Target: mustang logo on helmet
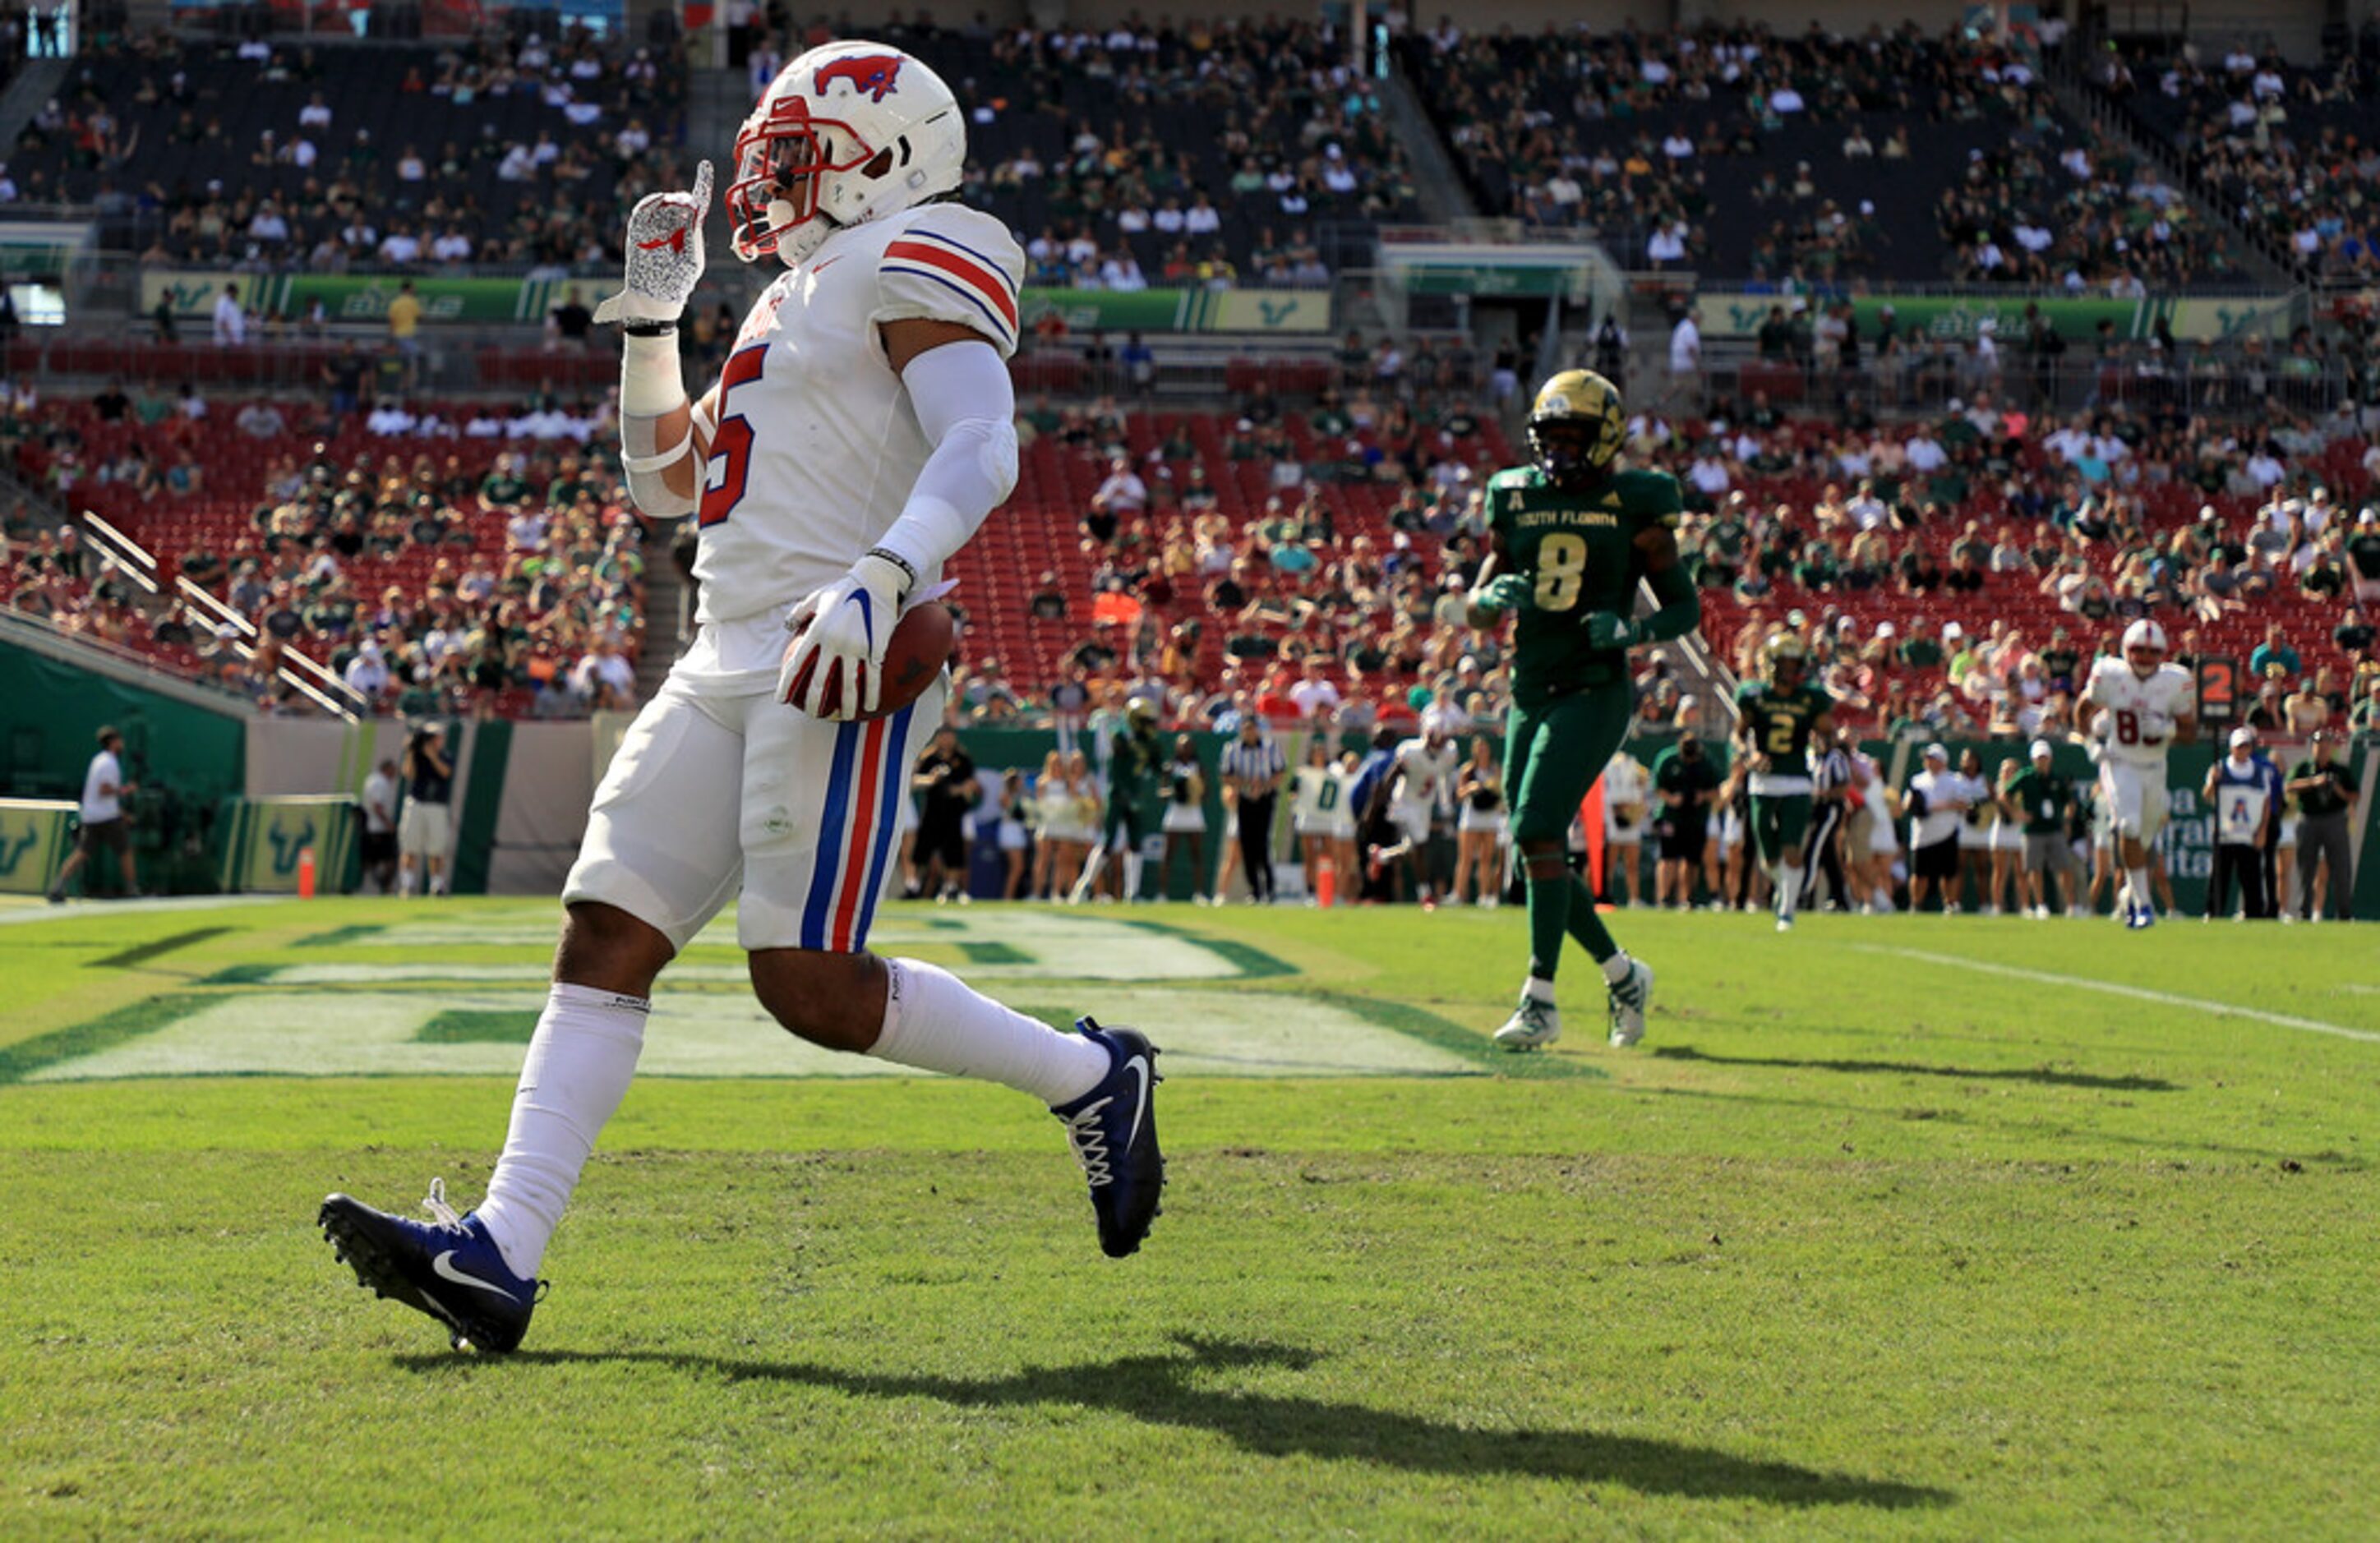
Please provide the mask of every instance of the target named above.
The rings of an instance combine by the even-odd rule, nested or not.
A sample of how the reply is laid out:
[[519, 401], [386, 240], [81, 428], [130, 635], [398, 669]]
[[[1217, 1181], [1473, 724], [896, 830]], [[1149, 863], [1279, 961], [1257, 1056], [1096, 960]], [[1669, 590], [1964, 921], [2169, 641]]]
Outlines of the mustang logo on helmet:
[[832, 80], [846, 80], [853, 84], [856, 92], [867, 93], [872, 102], [880, 103], [887, 94], [896, 91], [896, 79], [904, 60], [901, 55], [887, 54], [834, 59], [818, 67], [813, 79], [813, 91], [823, 98]]

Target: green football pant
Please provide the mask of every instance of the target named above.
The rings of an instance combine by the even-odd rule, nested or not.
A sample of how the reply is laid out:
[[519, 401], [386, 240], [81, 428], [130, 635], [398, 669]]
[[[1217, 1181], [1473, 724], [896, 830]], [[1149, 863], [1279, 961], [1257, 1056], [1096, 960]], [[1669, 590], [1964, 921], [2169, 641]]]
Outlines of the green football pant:
[[1752, 796], [1752, 832], [1759, 860], [1765, 869], [1773, 871], [1781, 860], [1789, 857], [1798, 867], [1812, 816], [1813, 797], [1806, 794]]
[[1619, 950], [1596, 911], [1593, 893], [1570, 871], [1540, 878], [1524, 850], [1528, 844], [1550, 844], [1558, 857], [1587, 792], [1622, 742], [1632, 714], [1633, 692], [1624, 680], [1531, 707], [1513, 706], [1508, 713], [1505, 783], [1514, 792], [1512, 838], [1523, 848], [1531, 942], [1530, 973], [1540, 979], [1555, 978], [1563, 935], [1576, 939], [1598, 962], [1611, 958]]

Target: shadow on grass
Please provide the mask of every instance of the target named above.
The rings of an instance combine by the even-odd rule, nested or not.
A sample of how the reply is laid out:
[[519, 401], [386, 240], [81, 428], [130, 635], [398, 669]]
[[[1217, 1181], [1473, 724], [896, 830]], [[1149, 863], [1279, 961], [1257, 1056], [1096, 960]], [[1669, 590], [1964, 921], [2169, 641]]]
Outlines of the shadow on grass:
[[732, 1380], [795, 1383], [876, 1400], [925, 1399], [969, 1409], [1042, 1404], [1104, 1408], [1149, 1424], [1209, 1430], [1255, 1453], [1385, 1464], [1420, 1474], [1521, 1476], [1622, 1485], [1642, 1492], [1806, 1506], [1853, 1504], [1891, 1509], [1944, 1506], [1955, 1498], [1948, 1490], [1814, 1470], [1784, 1462], [1754, 1460], [1688, 1443], [1576, 1429], [1482, 1430], [1352, 1403], [1201, 1387], [1202, 1375], [1250, 1368], [1305, 1370], [1322, 1359], [1321, 1353], [1298, 1347], [1180, 1336], [1183, 1353], [1131, 1356], [1106, 1363], [1038, 1368], [981, 1379], [852, 1371], [818, 1364], [763, 1362], [662, 1352], [532, 1351], [497, 1361], [449, 1355], [402, 1356], [397, 1365], [419, 1373], [495, 1372], [513, 1366], [651, 1364]]
[[1687, 1045], [1660, 1046], [1652, 1052], [1658, 1058], [1721, 1065], [1822, 1070], [1855, 1074], [1893, 1074], [1935, 1076], [1956, 1080], [2022, 1081], [2038, 1085], [2114, 1091], [2159, 1092], [2179, 1090], [2180, 1086], [2161, 1078], [2136, 1075], [2111, 1076], [2039, 1068], [2010, 1068], [1988, 1070], [1878, 1060], [1830, 1060], [1730, 1056], [1707, 1053]]

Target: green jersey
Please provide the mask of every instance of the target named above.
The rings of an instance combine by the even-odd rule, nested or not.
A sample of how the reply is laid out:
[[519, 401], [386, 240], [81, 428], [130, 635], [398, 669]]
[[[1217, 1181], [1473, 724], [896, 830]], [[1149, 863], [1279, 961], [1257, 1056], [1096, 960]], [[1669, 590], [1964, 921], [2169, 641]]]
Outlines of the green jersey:
[[2009, 801], [2022, 812], [2023, 832], [2028, 835], [2063, 834], [2075, 801], [2070, 781], [2053, 772], [2046, 773], [2029, 766], [2011, 780], [2005, 790]]
[[1499, 470], [1487, 483], [1490, 524], [1501, 545], [1499, 570], [1518, 573], [1533, 580], [1532, 601], [1519, 612], [1512, 679], [1514, 702], [1530, 706], [1626, 678], [1625, 650], [1590, 647], [1585, 624], [1597, 612], [1630, 615], [1647, 566], [1634, 541], [1646, 529], [1676, 529], [1682, 505], [1678, 482], [1665, 472], [1618, 471], [1594, 491], [1574, 492], [1555, 488], [1535, 466]]
[[1159, 747], [1153, 735], [1141, 735], [1126, 730], [1113, 735], [1109, 769], [1112, 801], [1136, 803], [1148, 797], [1154, 787], [1159, 762]]
[[1796, 778], [1808, 781], [1808, 755], [1814, 728], [1818, 719], [1830, 711], [1831, 701], [1822, 690], [1807, 683], [1787, 689], [1765, 681], [1753, 681], [1740, 686], [1737, 697], [1742, 723], [1756, 753], [1767, 757], [1770, 770], [1755, 774], [1755, 793], [1762, 792], [1761, 780]]

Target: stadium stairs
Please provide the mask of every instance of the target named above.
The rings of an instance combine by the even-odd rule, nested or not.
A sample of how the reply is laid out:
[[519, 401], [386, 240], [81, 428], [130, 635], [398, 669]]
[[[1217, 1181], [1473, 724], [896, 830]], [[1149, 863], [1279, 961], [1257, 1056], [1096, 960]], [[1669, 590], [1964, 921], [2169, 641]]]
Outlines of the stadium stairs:
[[1390, 53], [1390, 70], [1382, 82], [1382, 101], [1388, 121], [1405, 150], [1419, 201], [1426, 218], [1435, 225], [1448, 225], [1477, 219], [1482, 212], [1455, 167], [1443, 140], [1431, 124], [1398, 53]]
[[2168, 184], [2180, 194], [2198, 221], [2233, 230], [2240, 237], [2239, 248], [2257, 282], [2283, 291], [2298, 287], [2300, 280], [2280, 262], [2261, 235], [2236, 220], [2228, 209], [2208, 198], [2197, 179], [2192, 176], [2173, 144], [2146, 132], [2139, 120], [2091, 90], [2078, 72], [2078, 50], [2070, 46], [2063, 58], [2046, 67], [2042, 79], [2062, 111], [2101, 135], [2121, 141], [2163, 172]]
[[70, 60], [55, 56], [29, 59], [0, 94], [0, 145], [14, 145], [44, 103], [59, 95], [67, 77]]

